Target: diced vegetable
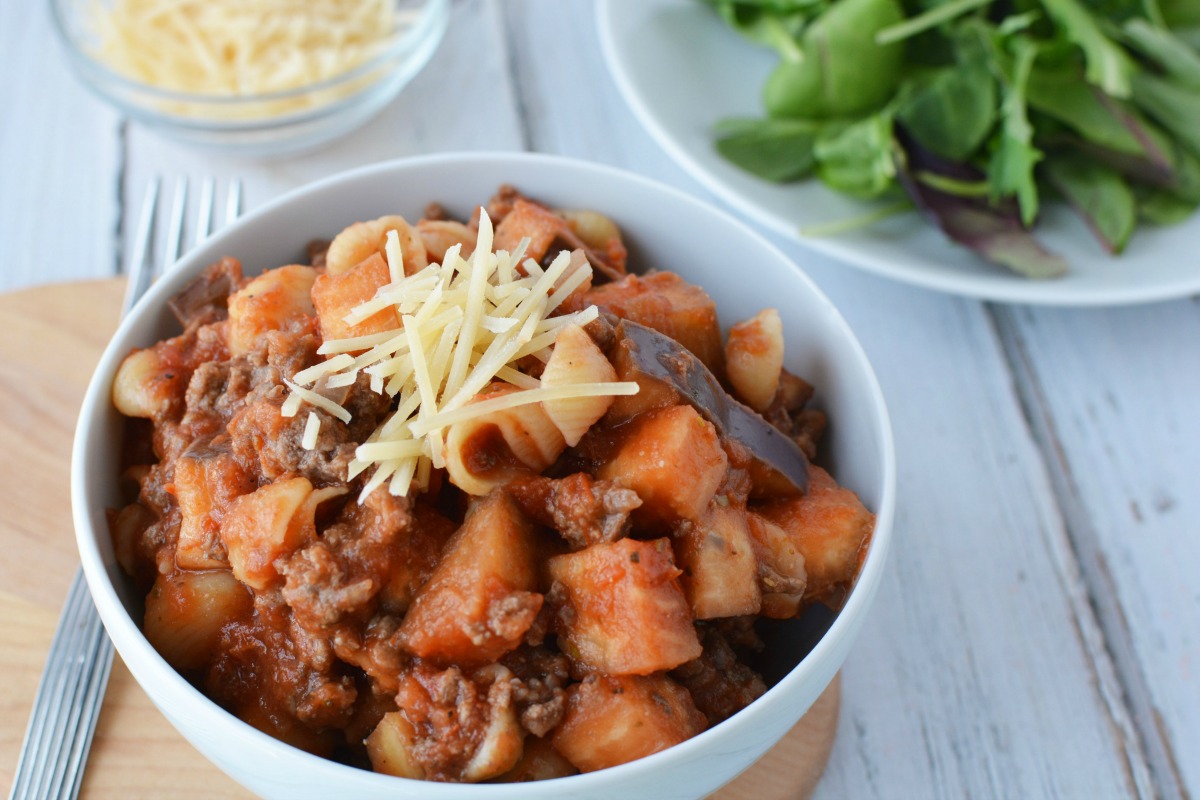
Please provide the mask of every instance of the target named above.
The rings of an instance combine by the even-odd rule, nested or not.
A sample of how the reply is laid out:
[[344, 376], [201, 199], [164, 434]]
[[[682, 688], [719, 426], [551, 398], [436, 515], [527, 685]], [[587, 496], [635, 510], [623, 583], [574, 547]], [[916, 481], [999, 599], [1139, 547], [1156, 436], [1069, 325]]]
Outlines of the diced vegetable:
[[787, 532], [771, 521], [752, 511], [748, 518], [748, 528], [751, 535], [758, 566], [758, 577], [762, 601], [761, 612], [763, 616], [776, 619], [786, 619], [796, 616], [800, 611], [808, 583], [804, 557]]
[[412, 654], [441, 663], [467, 665], [489, 663], [516, 647], [542, 607], [543, 597], [537, 593], [536, 532], [509, 495], [498, 490], [474, 504], [462, 526], [451, 539], [432, 577], [417, 595], [400, 628], [400, 641]]
[[624, 319], [617, 327], [617, 362], [627, 359], [633, 366], [622, 365], [652, 397], [663, 398], [662, 390], [653, 390], [653, 383], [662, 384], [676, 392], [681, 401], [686, 401], [717, 428], [718, 433], [728, 441], [743, 448], [755, 481], [775, 495], [799, 494], [803, 492], [808, 479], [807, 458], [797, 443], [756, 413], [730, 396], [699, 360], [671, 339], [654, 330]]
[[555, 597], [560, 645], [571, 658], [608, 675], [645, 674], [673, 668], [700, 655], [701, 648], [694, 629], [691, 612], [678, 580], [681, 571], [675, 567], [669, 539], [647, 541], [628, 539], [594, 545], [578, 552], [556, 556], [548, 560], [549, 574], [561, 595]]
[[552, 244], [568, 226], [566, 220], [541, 205], [519, 198], [514, 203], [511, 211], [496, 225], [493, 246], [495, 250], [515, 251], [521, 240], [528, 236], [530, 241], [525, 251], [526, 256], [540, 262], [547, 254]]
[[312, 300], [319, 318], [323, 339], [327, 341], [336, 339], [357, 337], [391, 330], [401, 327], [394, 308], [389, 306], [370, 317], [355, 324], [347, 323], [344, 318], [358, 305], [372, 298], [379, 289], [390, 282], [391, 278], [387, 263], [381, 254], [376, 253], [341, 274], [326, 273], [317, 278], [312, 287]]
[[755, 614], [759, 613], [762, 601], [758, 583], [758, 563], [750, 537], [746, 510], [714, 501], [698, 522], [681, 526], [674, 536], [677, 565], [683, 570], [681, 582], [696, 618], [707, 619]]
[[187, 453], [175, 463], [174, 480], [175, 492], [182, 517], [175, 559], [178, 566], [187, 569], [205, 569], [228, 568], [229, 564], [220, 534], [220, 525], [233, 499], [253, 491], [258, 487], [237, 462], [230, 451], [209, 450], [201, 453]]
[[552, 735], [553, 746], [582, 772], [589, 772], [629, 762], [658, 752], [694, 736], [706, 728], [706, 721], [685, 690], [663, 674], [649, 676], [624, 676], [592, 675], [569, 689], [566, 716]]
[[777, 526], [786, 534], [788, 543], [802, 556], [808, 582], [804, 597], [834, 605], [840, 603], [862, 563], [874, 524], [874, 515], [867, 510], [854, 492], [841, 486], [823, 469], [813, 465], [809, 491], [804, 497], [773, 502], [756, 509], [761, 517]]
[[623, 442], [612, 458], [599, 469], [598, 477], [616, 482], [635, 491], [642, 500], [642, 506], [634, 512], [634, 521], [653, 526], [668, 525], [677, 521], [698, 519], [725, 477], [728, 461], [713, 425], [705, 420], [690, 406], [675, 406], [646, 414], [632, 421], [625, 430]]

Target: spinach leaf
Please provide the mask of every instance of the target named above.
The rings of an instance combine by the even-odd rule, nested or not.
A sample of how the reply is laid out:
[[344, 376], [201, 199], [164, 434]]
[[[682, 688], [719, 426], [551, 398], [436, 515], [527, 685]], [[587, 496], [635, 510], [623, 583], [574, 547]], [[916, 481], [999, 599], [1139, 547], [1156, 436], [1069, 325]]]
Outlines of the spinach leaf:
[[1164, 133], [1144, 119], [1129, 102], [1113, 99], [1084, 81], [1078, 68], [1051, 70], [1038, 67], [1032, 70], [1026, 85], [1027, 101], [1030, 107], [1068, 126], [1083, 138], [1105, 149], [1143, 160], [1163, 171], [1170, 171], [1170, 140]]
[[915, 16], [881, 30], [875, 37], [875, 41], [880, 44], [889, 44], [907, 39], [937, 27], [969, 12], [991, 4], [994, 0], [947, 0]]
[[1138, 192], [1137, 207], [1139, 218], [1149, 223], [1162, 226], [1176, 224], [1191, 216], [1200, 206], [1200, 201], [1188, 200], [1161, 189], [1146, 189]]
[[1139, 71], [1133, 76], [1134, 100], [1137, 105], [1158, 122], [1196, 155], [1200, 155], [1200, 89], [1184, 86], [1167, 79]]
[[897, 118], [921, 145], [942, 156], [957, 161], [967, 160], [979, 149], [994, 126], [997, 114], [997, 94], [995, 80], [980, 49], [967, 41], [960, 47], [975, 51], [962, 57], [959, 64], [924, 73], [908, 82], [897, 111]]
[[1137, 212], [1133, 191], [1115, 171], [1087, 158], [1071, 155], [1063, 155], [1046, 160], [1045, 170], [1050, 182], [1080, 215], [1105, 249], [1114, 254], [1122, 251], [1133, 231], [1137, 220]]
[[820, 128], [818, 123], [805, 120], [745, 119], [728, 119], [719, 123], [716, 129], [716, 148], [723, 157], [746, 171], [772, 182], [785, 182], [797, 180], [811, 174], [814, 164], [813, 148]]
[[1142, 56], [1155, 63], [1170, 77], [1185, 85], [1194, 88], [1200, 87], [1200, 54], [1166, 30], [1152, 25], [1141, 19], [1135, 19], [1127, 22], [1123, 29], [1126, 39]]
[[1200, 27], [1200, 5], [1193, 0], [1158, 0], [1158, 6], [1166, 25], [1174, 29], [1179, 28]]
[[816, 9], [805, 9], [781, 11], [767, 7], [726, 1], [713, 3], [721, 17], [733, 28], [749, 40], [773, 49], [786, 61], [798, 61], [804, 58], [797, 41], [810, 17], [815, 14]]
[[814, 149], [818, 176], [830, 187], [859, 198], [873, 198], [881, 196], [894, 185], [896, 170], [893, 136], [893, 113], [889, 108], [881, 112], [846, 125], [828, 125], [818, 137]]
[[1034, 167], [1042, 158], [1042, 152], [1033, 145], [1033, 128], [1028, 119], [1025, 96], [1026, 84], [1037, 54], [1037, 45], [1024, 35], [1016, 35], [1011, 40], [1014, 51], [1013, 73], [1006, 82], [1001, 110], [1001, 122], [988, 165], [988, 178], [991, 184], [993, 202], [1005, 196], [1015, 195], [1019, 205], [1022, 223], [1028, 226], [1032, 224], [1038, 212], [1038, 191], [1034, 175]]
[[1087, 81], [1100, 88], [1112, 97], [1127, 98], [1131, 93], [1131, 75], [1135, 70], [1134, 64], [1121, 48], [1104, 35], [1100, 27], [1087, 9], [1076, 0], [1041, 0], [1046, 11], [1055, 20], [1065, 37], [1077, 45], [1083, 52], [1086, 65], [1085, 76]]
[[821, 119], [856, 116], [877, 109], [891, 98], [900, 80], [903, 52], [903, 44], [877, 45], [874, 37], [877, 32], [903, 18], [903, 13], [896, 0], [839, 0], [810, 24], [803, 33], [800, 44], [804, 57], [798, 61], [784, 60], [769, 77], [764, 88], [763, 101], [769, 115], [778, 118]]

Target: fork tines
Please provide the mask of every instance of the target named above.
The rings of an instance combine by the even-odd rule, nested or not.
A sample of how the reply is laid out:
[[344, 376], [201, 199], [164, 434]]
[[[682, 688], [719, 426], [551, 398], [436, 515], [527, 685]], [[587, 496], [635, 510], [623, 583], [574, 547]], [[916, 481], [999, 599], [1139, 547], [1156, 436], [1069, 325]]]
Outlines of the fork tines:
[[[165, 233], [160, 244], [160, 256], [156, 258], [154, 253], [161, 179], [155, 175], [149, 182], [138, 219], [132, 255], [127, 267], [129, 277], [124, 309], [128, 310], [136, 299], [141, 297], [155, 277], [155, 262], [160, 272], [170, 269], [184, 250], [185, 224], [189, 185], [187, 177], [181, 176], [175, 181]], [[212, 176], [202, 179], [196, 206], [196, 219], [192, 232], [192, 246], [198, 245], [212, 233], [215, 207], [216, 181]], [[225, 200], [223, 224], [228, 224], [240, 216], [242, 199], [242, 183], [235, 179], [229, 183]]]

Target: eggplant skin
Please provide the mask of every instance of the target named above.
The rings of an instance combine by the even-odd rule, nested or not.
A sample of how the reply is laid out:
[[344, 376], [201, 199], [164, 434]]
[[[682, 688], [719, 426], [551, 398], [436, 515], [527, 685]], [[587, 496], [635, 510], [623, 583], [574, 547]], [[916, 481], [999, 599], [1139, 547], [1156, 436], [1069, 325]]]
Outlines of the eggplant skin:
[[737, 443], [747, 450], [752, 460], [783, 478], [799, 494], [807, 493], [809, 477], [808, 459], [796, 443], [769, 423], [762, 416], [727, 393], [712, 372], [693, 354], [673, 339], [653, 329], [624, 318], [616, 326], [616, 341], [623, 344], [632, 358], [634, 364], [646, 377], [666, 384], [674, 389], [707, 420], [714, 425], [723, 438]]

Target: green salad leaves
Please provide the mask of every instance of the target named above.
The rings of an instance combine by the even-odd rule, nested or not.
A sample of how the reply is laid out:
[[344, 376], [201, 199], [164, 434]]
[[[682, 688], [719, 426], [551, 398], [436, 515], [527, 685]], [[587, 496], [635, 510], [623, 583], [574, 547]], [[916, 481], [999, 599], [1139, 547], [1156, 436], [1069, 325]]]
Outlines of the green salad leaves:
[[1200, 0], [703, 0], [743, 36], [778, 53], [779, 62], [762, 89], [763, 119], [723, 119], [716, 128], [716, 148], [727, 160], [768, 181], [789, 182], [814, 176], [835, 190], [862, 199], [905, 200], [951, 239], [992, 262], [1033, 278], [1053, 278], [1067, 272], [1066, 261], [1042, 247], [1031, 234], [1046, 198], [1062, 199], [1080, 214], [1105, 251], [1120, 253], [1140, 221], [1165, 225], [1185, 219], [1200, 205]]

